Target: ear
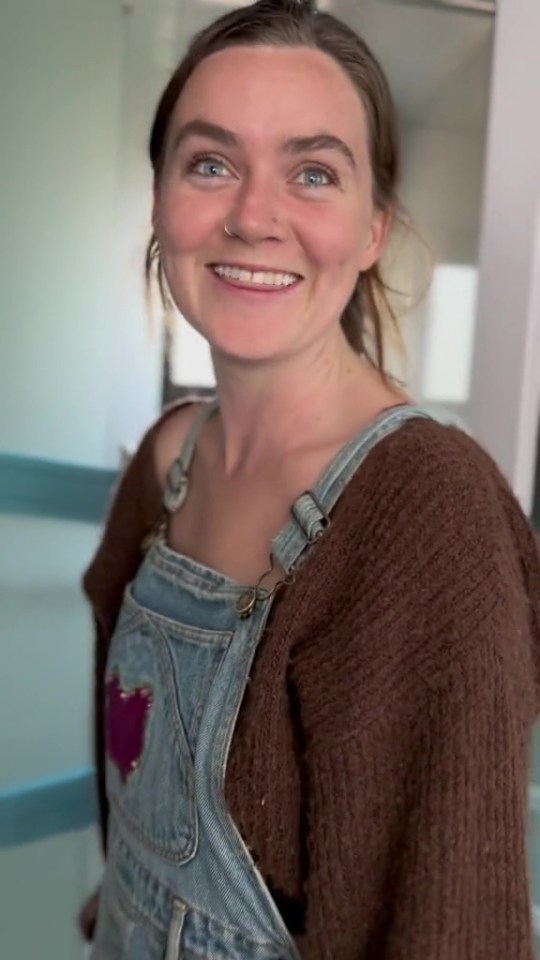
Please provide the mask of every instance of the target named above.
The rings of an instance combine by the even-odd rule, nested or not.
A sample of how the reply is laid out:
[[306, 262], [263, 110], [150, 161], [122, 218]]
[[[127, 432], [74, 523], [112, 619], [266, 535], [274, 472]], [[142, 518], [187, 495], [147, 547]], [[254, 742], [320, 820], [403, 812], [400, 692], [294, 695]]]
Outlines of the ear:
[[378, 261], [382, 254], [385, 247], [392, 221], [393, 215], [390, 209], [382, 209], [376, 208], [373, 213], [369, 231], [367, 244], [361, 254], [360, 263], [360, 272], [364, 272], [368, 270]]

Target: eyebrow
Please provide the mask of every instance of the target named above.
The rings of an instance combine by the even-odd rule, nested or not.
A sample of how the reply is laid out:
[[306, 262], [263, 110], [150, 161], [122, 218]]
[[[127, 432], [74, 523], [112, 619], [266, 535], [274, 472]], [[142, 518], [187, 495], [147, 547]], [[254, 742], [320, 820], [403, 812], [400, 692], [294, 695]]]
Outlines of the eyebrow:
[[311, 136], [299, 137], [295, 137], [287, 141], [285, 145], [285, 149], [287, 153], [296, 154], [328, 149], [338, 151], [346, 160], [352, 169], [356, 170], [356, 161], [353, 152], [346, 143], [334, 135], [323, 133]]
[[175, 151], [190, 137], [199, 135], [216, 141], [225, 146], [239, 146], [239, 139], [233, 132], [216, 124], [200, 119], [195, 119], [182, 126], [175, 136], [172, 149]]
[[[328, 133], [320, 133], [310, 136], [302, 136], [294, 137], [286, 141], [283, 147], [284, 152], [294, 155], [309, 152], [329, 149], [337, 151], [344, 157], [351, 168], [356, 171], [356, 162], [353, 152], [345, 142], [336, 136]], [[202, 136], [213, 140], [226, 147], [240, 147], [240, 141], [237, 135], [231, 131], [221, 126], [202, 119], [194, 119], [185, 124], [177, 133], [174, 139], [172, 148], [174, 152], [191, 136]]]

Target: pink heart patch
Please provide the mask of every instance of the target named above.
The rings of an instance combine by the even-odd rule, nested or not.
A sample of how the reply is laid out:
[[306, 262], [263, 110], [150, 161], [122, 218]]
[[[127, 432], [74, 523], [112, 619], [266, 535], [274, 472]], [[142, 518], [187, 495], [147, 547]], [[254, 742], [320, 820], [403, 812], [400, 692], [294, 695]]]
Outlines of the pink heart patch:
[[122, 781], [126, 782], [128, 776], [138, 768], [143, 751], [145, 728], [152, 701], [151, 691], [144, 687], [127, 690], [122, 687], [118, 676], [113, 676], [107, 683], [107, 742], [109, 755], [118, 768]]

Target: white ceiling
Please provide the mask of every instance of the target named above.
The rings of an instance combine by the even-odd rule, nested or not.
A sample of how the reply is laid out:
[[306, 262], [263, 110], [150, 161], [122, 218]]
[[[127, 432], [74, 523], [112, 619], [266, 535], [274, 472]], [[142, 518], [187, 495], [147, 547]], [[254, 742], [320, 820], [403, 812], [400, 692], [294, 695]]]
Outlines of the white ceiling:
[[[326, 0], [325, 6], [361, 33], [379, 58], [389, 77], [403, 122], [481, 131], [485, 129], [489, 104], [490, 72], [494, 19], [483, 15], [411, 5], [410, 0]], [[179, 60], [189, 36], [229, 8], [239, 4], [225, 0], [135, 0], [135, 6], [148, 4], [155, 27], [147, 38], [154, 48], [148, 58], [159, 72], [170, 72]]]

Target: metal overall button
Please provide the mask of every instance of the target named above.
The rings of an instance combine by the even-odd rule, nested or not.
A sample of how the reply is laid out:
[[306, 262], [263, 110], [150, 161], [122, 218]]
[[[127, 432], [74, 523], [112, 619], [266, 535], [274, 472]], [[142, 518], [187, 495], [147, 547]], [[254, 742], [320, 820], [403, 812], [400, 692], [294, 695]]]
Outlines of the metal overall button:
[[236, 612], [241, 619], [247, 619], [252, 615], [258, 598], [258, 591], [256, 587], [251, 587], [243, 591], [238, 598], [236, 604]]

